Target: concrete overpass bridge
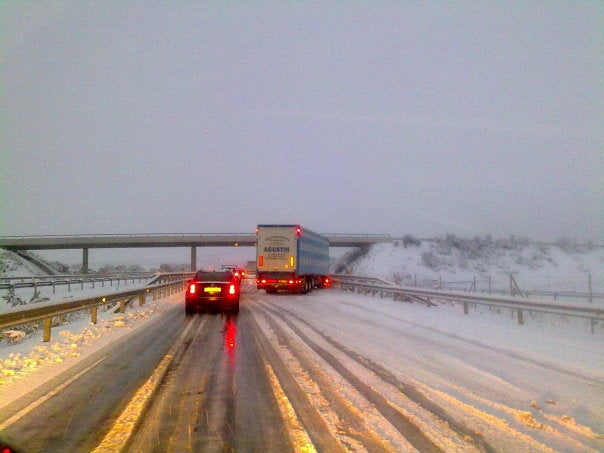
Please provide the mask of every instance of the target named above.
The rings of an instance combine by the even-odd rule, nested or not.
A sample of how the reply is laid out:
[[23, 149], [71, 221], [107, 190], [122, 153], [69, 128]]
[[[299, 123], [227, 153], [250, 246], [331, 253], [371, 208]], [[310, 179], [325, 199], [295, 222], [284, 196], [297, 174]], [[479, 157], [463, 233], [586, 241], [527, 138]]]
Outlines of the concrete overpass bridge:
[[[82, 267], [84, 272], [88, 271], [88, 257], [89, 249], [98, 248], [112, 248], [189, 247], [191, 251], [191, 270], [195, 269], [197, 260], [197, 247], [256, 247], [256, 233], [166, 233], [164, 234], [110, 234], [88, 235], [51, 235], [29, 236], [0, 236], [0, 248], [13, 251], [36, 250], [83, 249]], [[330, 247], [359, 247], [378, 243], [389, 242], [393, 240], [390, 235], [372, 234], [323, 234], [329, 239]]]

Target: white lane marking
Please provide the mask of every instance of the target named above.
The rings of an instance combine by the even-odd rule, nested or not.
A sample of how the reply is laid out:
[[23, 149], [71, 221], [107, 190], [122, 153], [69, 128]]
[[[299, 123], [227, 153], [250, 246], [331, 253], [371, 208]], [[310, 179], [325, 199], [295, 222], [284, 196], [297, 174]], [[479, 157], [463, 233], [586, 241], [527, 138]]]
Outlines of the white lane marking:
[[292, 405], [289, 399], [282, 388], [277, 377], [269, 363], [262, 357], [263, 363], [275, 397], [277, 402], [278, 407], [287, 430], [295, 452], [298, 453], [316, 453], [317, 451], [308, 433], [300, 422]]
[[[186, 336], [193, 325], [193, 319], [190, 319], [188, 325], [168, 352], [162, 359], [149, 378], [137, 391], [127, 406], [116, 420], [111, 428], [100, 443], [91, 453], [95, 453], [116, 452], [123, 451], [132, 434], [143, 411], [147, 408], [148, 402], [155, 392], [174, 357], [175, 352], [179, 349], [184, 342]], [[206, 324], [207, 317], [201, 323], [198, 331]]]
[[18, 420], [42, 404], [50, 398], [53, 397], [85, 373], [107, 358], [109, 356], [105, 356], [100, 359], [88, 367], [78, 373], [63, 383], [47, 394], [41, 397], [5, 421], [0, 426], [0, 430], [4, 430]]

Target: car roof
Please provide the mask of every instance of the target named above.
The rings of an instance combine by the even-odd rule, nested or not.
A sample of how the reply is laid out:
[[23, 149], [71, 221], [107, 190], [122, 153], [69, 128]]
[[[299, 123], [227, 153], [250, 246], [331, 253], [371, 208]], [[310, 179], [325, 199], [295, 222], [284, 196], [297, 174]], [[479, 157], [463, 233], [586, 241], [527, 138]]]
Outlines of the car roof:
[[230, 270], [216, 271], [207, 271], [201, 270], [196, 272], [195, 278], [199, 280], [206, 280], [227, 281], [233, 279], [233, 274]]

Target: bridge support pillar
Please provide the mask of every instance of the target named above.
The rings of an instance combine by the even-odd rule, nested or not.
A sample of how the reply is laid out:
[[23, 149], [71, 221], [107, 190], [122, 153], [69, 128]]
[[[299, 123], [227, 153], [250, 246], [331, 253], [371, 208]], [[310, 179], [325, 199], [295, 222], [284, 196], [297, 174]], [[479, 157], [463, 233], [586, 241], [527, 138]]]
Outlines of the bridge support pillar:
[[87, 272], [88, 274], [89, 258], [89, 249], [87, 248], [83, 248], [83, 254], [82, 269], [82, 273], [86, 274]]
[[191, 248], [191, 252], [190, 271], [195, 273], [197, 265], [196, 250], [196, 246], [192, 246]]

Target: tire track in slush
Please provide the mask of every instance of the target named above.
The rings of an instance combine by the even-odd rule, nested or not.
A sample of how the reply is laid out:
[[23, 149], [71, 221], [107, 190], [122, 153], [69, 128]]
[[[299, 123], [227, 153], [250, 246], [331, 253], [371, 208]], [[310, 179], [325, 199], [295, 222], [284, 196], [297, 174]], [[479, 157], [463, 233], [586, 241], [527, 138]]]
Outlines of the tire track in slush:
[[[405, 415], [392, 406], [384, 396], [374, 390], [344, 366], [335, 356], [318, 345], [305, 334], [286, 316], [275, 309], [263, 306], [264, 309], [276, 316], [280, 319], [300, 337], [302, 341], [306, 344], [345, 379], [385, 417], [407, 440], [411, 445], [419, 451], [429, 453], [442, 453], [445, 451], [435, 443], [411, 420]], [[281, 310], [286, 311], [288, 316], [293, 317], [304, 323], [305, 322], [292, 313], [281, 308]], [[488, 452], [495, 451], [489, 448]], [[317, 332], [323, 337], [323, 333]], [[334, 344], [330, 340], [329, 344]], [[355, 361], [354, 357], [350, 357]]]
[[[352, 444], [356, 442], [368, 451], [372, 452], [393, 450], [392, 444], [396, 444], [398, 448], [403, 440], [393, 440], [380, 436], [368, 420], [365, 412], [342, 394], [331, 378], [317, 361], [312, 358], [300, 348], [300, 342], [287, 333], [285, 329], [268, 313], [262, 309], [261, 313], [270, 329], [274, 332], [278, 344], [284, 346], [300, 365], [302, 373], [307, 374], [320, 390], [320, 399], [313, 403], [321, 405], [321, 398], [327, 402], [337, 421], [332, 423], [338, 434], [345, 437], [340, 441], [353, 451], [357, 449]], [[411, 444], [407, 444], [409, 449], [413, 448]]]
[[392, 386], [412, 401], [416, 403], [443, 421], [447, 423], [449, 427], [463, 438], [471, 438], [474, 445], [478, 446], [488, 453], [495, 453], [496, 451], [483, 437], [478, 435], [472, 430], [452, 416], [443, 408], [429, 399], [411, 384], [403, 383], [399, 380], [391, 373], [383, 367], [375, 362], [346, 347], [322, 332], [302, 318], [290, 311], [280, 307], [280, 310], [287, 313], [287, 317], [282, 314], [272, 310], [276, 316], [278, 316], [298, 333], [299, 329], [293, 325], [288, 318], [294, 318], [299, 322], [306, 326], [338, 350], [346, 355], [356, 362], [375, 374], [386, 383]]
[[272, 368], [282, 388], [295, 410], [297, 416], [309, 435], [317, 451], [336, 452], [345, 452], [345, 450], [331, 433], [326, 423], [323, 419], [320, 414], [308, 399], [306, 394], [292, 375], [283, 361], [275, 350], [269, 339], [265, 335], [255, 319], [251, 315], [249, 321], [253, 327], [252, 329], [260, 351]]

